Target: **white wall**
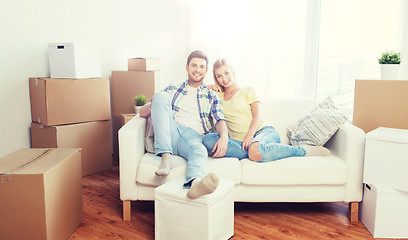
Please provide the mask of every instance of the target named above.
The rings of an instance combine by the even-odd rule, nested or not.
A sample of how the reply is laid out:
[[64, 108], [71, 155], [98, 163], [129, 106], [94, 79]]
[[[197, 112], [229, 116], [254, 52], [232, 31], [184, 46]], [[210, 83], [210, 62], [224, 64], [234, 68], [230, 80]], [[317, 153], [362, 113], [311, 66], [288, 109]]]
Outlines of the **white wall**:
[[157, 57], [162, 59], [162, 69], [159, 77], [163, 83], [171, 81], [180, 81], [185, 79], [185, 61], [190, 50], [187, 45], [186, 16], [185, 0], [154, 0], [150, 1], [136, 0], [72, 0], [68, 1], [52, 0], [33, 1], [29, 0], [4, 1], [0, 10], [0, 31], [2, 36], [0, 43], [0, 109], [1, 113], [0, 124], [0, 157], [20, 148], [30, 148], [30, 132], [29, 128], [31, 120], [30, 105], [28, 82], [29, 77], [49, 77], [47, 43], [52, 42], [72, 42], [97, 43], [102, 46], [102, 77], [109, 77], [112, 70], [127, 70], [127, 58], [132, 57]]

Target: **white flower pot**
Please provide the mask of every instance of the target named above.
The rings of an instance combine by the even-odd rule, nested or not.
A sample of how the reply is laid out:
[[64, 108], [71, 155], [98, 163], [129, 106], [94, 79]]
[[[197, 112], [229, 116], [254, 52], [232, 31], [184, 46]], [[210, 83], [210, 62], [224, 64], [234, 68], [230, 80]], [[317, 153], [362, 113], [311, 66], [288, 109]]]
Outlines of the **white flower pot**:
[[398, 80], [399, 69], [400, 65], [398, 64], [381, 64], [381, 80]]
[[137, 105], [134, 106], [135, 110], [135, 114], [138, 114], [139, 112], [142, 107], [143, 106], [135, 106]]

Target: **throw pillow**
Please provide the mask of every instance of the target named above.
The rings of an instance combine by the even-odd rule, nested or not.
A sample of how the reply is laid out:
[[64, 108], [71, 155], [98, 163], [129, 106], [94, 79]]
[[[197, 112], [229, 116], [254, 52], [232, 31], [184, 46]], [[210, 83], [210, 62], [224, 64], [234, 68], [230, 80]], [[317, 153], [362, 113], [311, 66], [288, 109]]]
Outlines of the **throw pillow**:
[[152, 123], [151, 118], [151, 116], [149, 116], [146, 120], [146, 125], [145, 136], [144, 140], [145, 146], [146, 151], [150, 153], [155, 153], [154, 142], [154, 132]]
[[334, 104], [330, 97], [328, 97], [323, 101], [314, 109], [306, 114], [306, 115], [303, 119], [299, 120], [297, 124], [292, 125], [287, 128], [287, 134], [291, 144], [295, 146], [304, 145], [308, 145], [323, 146], [337, 131], [347, 120], [348, 116], [340, 112]]

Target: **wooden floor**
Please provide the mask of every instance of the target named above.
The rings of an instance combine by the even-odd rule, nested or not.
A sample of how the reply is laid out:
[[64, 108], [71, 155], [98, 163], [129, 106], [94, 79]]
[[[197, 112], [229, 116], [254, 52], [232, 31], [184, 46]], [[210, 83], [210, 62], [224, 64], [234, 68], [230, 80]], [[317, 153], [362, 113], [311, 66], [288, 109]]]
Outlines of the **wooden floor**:
[[[247, 240], [258, 239], [342, 239], [374, 239], [361, 222], [350, 223], [347, 218], [347, 204], [343, 203], [235, 203], [235, 234], [231, 239], [236, 240], [243, 239]], [[105, 171], [83, 178], [83, 206], [84, 213], [83, 220], [70, 239], [141, 239], [154, 239], [154, 202], [132, 202], [132, 222], [122, 222], [122, 203], [119, 197], [119, 182], [118, 167], [114, 166], [112, 170]]]

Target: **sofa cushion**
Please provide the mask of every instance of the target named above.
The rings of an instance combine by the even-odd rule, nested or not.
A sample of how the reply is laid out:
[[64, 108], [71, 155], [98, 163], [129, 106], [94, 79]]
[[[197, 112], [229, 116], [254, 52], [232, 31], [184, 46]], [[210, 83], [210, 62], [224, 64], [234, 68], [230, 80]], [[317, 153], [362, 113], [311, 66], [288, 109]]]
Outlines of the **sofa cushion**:
[[[170, 173], [167, 177], [160, 177], [155, 175], [155, 172], [158, 168], [161, 162], [161, 158], [154, 155], [150, 153], [146, 153], [142, 158], [138, 166], [137, 173], [137, 177], [136, 181], [141, 184], [155, 187], [176, 178], [180, 176], [185, 176], [186, 172], [186, 161], [184, 158], [177, 156], [172, 156], [172, 163], [173, 167]], [[232, 180], [237, 184], [241, 183], [241, 168], [240, 161], [235, 158], [224, 158], [218, 159], [208, 158], [207, 168], [207, 172], [212, 172], [216, 173], [218, 177], [223, 178], [227, 178]]]
[[343, 160], [333, 155], [327, 156], [301, 157], [292, 157], [266, 163], [260, 163], [251, 161], [248, 159], [241, 160], [242, 168], [242, 183], [250, 185], [304, 185], [323, 184], [328, 185], [344, 184], [346, 181], [346, 165]]
[[290, 140], [290, 143], [295, 146], [302, 145], [312, 145], [323, 146], [336, 132], [346, 121], [348, 117], [340, 111], [336, 107], [330, 97], [328, 97], [318, 105], [318, 107], [307, 113], [305, 117], [298, 121], [298, 123], [290, 126], [287, 129], [287, 134]]

